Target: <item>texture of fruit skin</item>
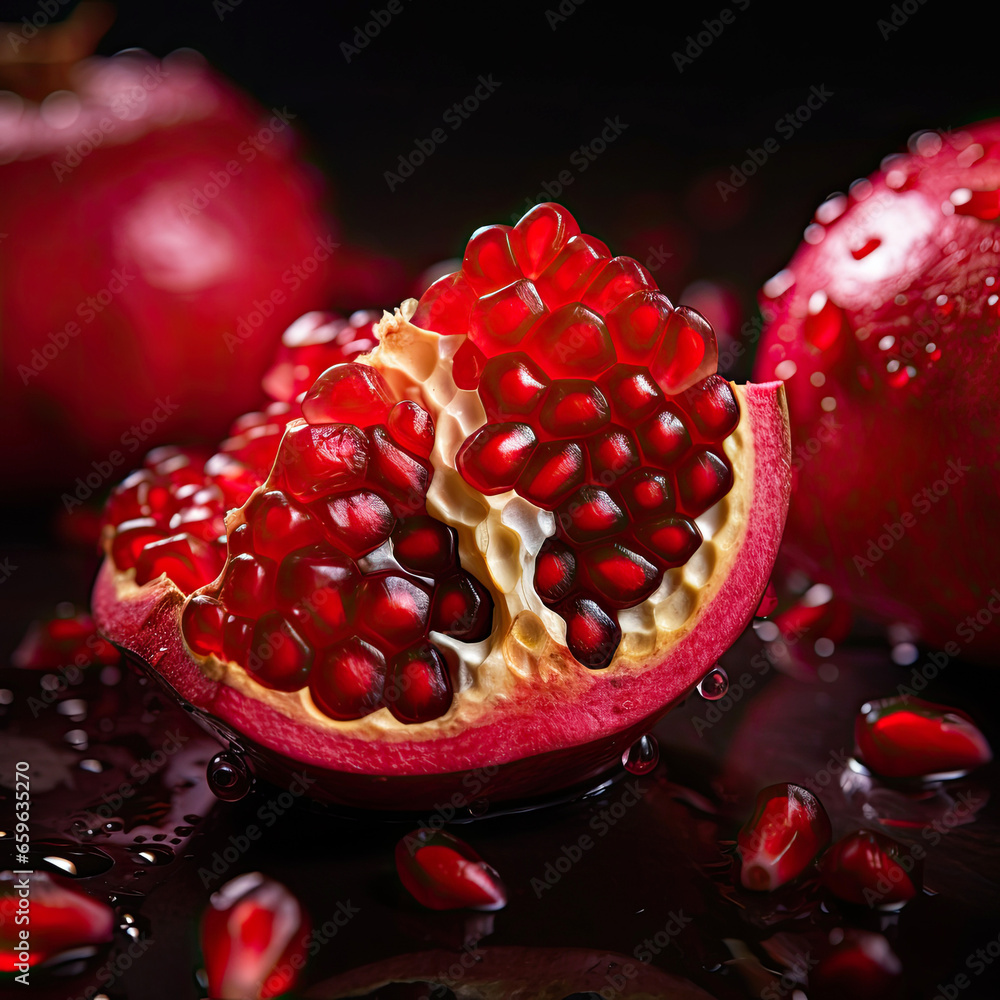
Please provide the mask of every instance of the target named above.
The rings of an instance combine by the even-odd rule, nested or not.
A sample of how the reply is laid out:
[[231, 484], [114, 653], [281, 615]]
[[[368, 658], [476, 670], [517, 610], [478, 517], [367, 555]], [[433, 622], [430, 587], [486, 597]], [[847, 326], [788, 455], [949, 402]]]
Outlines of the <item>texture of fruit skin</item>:
[[992, 121], [944, 134], [924, 133], [913, 138], [909, 154], [887, 158], [878, 172], [824, 203], [787, 268], [765, 285], [760, 301], [766, 323], [755, 367], [755, 378], [785, 378], [792, 424], [796, 479], [783, 550], [784, 557], [878, 620], [908, 622], [922, 639], [956, 655], [987, 661], [1000, 647], [1000, 592], [997, 588], [995, 535], [997, 487], [1000, 464], [1000, 220], [1000, 122]]
[[112, 563], [106, 560], [95, 586], [92, 608], [102, 633], [146, 664], [155, 664], [155, 674], [196, 711], [196, 718], [225, 740], [235, 739], [251, 753], [261, 774], [283, 783], [307, 765], [312, 798], [373, 808], [421, 810], [457, 792], [461, 798], [474, 785], [493, 802], [545, 793], [584, 780], [606, 769], [673, 704], [684, 697], [745, 627], [765, 589], [781, 535], [790, 485], [789, 433], [783, 391], [779, 383], [736, 387], [742, 418], [738, 433], [743, 444], [739, 472], [743, 504], [741, 532], [728, 555], [729, 573], [673, 646], [654, 662], [637, 662], [622, 670], [590, 671], [575, 666], [551, 675], [519, 678], [514, 696], [493, 699], [477, 717], [464, 725], [453, 717], [378, 741], [376, 753], [370, 738], [349, 727], [318, 724], [315, 719], [290, 716], [271, 703], [206, 675], [186, 650], [179, 630], [184, 597], [166, 577], [120, 591]]
[[258, 385], [283, 329], [305, 310], [326, 303], [336, 234], [321, 210], [319, 183], [296, 159], [292, 119], [255, 106], [190, 52], [158, 60], [135, 51], [77, 66], [79, 111], [71, 126], [45, 125], [35, 103], [8, 113], [18, 99], [8, 98], [0, 121], [0, 317], [0, 420], [20, 433], [5, 435], [0, 451], [4, 467], [18, 468], [18, 490], [39, 481], [70, 485], [78, 473], [84, 482], [67, 496], [83, 501], [121, 476], [151, 445], [201, 436], [220, 437], [233, 415], [253, 408], [259, 398]]

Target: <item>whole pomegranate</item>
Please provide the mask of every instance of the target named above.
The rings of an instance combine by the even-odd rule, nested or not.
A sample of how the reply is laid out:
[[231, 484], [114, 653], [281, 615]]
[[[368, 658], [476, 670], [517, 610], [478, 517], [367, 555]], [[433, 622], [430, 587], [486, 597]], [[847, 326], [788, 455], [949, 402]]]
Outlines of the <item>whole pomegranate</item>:
[[306, 309], [327, 302], [331, 257], [337, 244], [318, 202], [319, 188], [294, 157], [294, 110], [258, 108], [209, 69], [195, 53], [179, 52], [161, 61], [139, 51], [77, 62], [106, 25], [104, 4], [82, 4], [70, 20], [32, 34], [23, 24], [7, 25], [0, 79], [15, 88], [0, 94], [0, 421], [19, 432], [4, 434], [0, 457], [6, 468], [18, 468], [17, 485], [46, 480], [68, 485], [79, 474], [70, 505], [114, 482], [152, 443], [222, 433], [233, 413], [256, 404], [259, 380], [285, 327]]
[[906, 623], [921, 638], [953, 655], [985, 660], [1000, 648], [1000, 590], [997, 585], [995, 531], [1000, 475], [1000, 169], [1000, 122], [990, 121], [949, 133], [923, 132], [911, 139], [909, 153], [887, 157], [877, 172], [822, 203], [789, 265], [764, 286], [761, 301], [766, 324], [755, 368], [756, 378], [783, 378], [788, 395], [793, 435], [794, 492], [783, 549], [786, 560], [826, 583], [876, 620]]
[[383, 808], [424, 808], [437, 801], [510, 800], [584, 781], [618, 761], [668, 707], [690, 692], [747, 624], [761, 598], [780, 539], [790, 483], [786, 415], [780, 383], [735, 387], [718, 376], [715, 334], [699, 313], [672, 305], [639, 262], [612, 254], [558, 205], [541, 204], [513, 226], [487, 226], [474, 233], [460, 268], [376, 323], [363, 314], [347, 322], [310, 314], [286, 333], [282, 355], [264, 383], [274, 402], [237, 420], [214, 457], [160, 448], [115, 490], [106, 509], [105, 560], [94, 594], [94, 616], [105, 634], [155, 671], [214, 731], [250, 753], [261, 772], [283, 781], [305, 764], [315, 798]]

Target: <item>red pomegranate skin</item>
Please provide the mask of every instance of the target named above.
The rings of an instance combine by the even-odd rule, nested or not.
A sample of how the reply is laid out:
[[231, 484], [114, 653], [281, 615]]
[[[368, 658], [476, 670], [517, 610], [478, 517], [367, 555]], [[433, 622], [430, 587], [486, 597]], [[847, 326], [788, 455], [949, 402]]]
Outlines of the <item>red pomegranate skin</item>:
[[8, 95], [0, 105], [0, 420], [7, 429], [0, 451], [5, 468], [18, 468], [17, 488], [46, 482], [68, 485], [80, 474], [73, 500], [113, 482], [155, 443], [218, 437], [233, 415], [259, 403], [259, 384], [285, 327], [305, 310], [326, 303], [336, 236], [320, 208], [320, 185], [295, 157], [294, 109], [256, 107], [191, 53], [177, 53], [160, 61], [144, 53], [129, 52], [76, 65], [76, 93], [34, 104]]
[[997, 585], [994, 537], [1000, 460], [1000, 331], [997, 282], [1000, 269], [1000, 122], [990, 120], [950, 133], [923, 132], [911, 140], [909, 153], [887, 158], [879, 171], [823, 203], [788, 267], [766, 284], [760, 300], [766, 323], [753, 377], [785, 379], [793, 434], [794, 493], [783, 545], [783, 559], [829, 585], [874, 620], [909, 623], [923, 640], [946, 650], [950, 656], [986, 660], [1000, 648], [1000, 590]]

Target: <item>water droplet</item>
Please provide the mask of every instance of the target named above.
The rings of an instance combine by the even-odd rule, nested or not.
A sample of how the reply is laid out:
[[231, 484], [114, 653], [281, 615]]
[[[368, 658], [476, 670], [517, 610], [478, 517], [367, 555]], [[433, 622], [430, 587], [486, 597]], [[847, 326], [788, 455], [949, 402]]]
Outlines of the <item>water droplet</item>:
[[468, 804], [467, 809], [470, 815], [477, 818], [485, 815], [489, 808], [489, 800], [481, 797], [474, 800]]
[[85, 700], [76, 698], [72, 698], [61, 701], [57, 704], [56, 709], [57, 713], [69, 717], [74, 721], [81, 721], [86, 716], [87, 708], [87, 704]]
[[634, 743], [622, 756], [622, 764], [629, 773], [636, 775], [644, 775], [655, 769], [659, 760], [659, 749], [656, 738], [647, 733]]
[[172, 848], [165, 845], [145, 845], [141, 847], [129, 849], [130, 854], [138, 861], [145, 864], [155, 866], [168, 864], [173, 861], [175, 856]]
[[253, 786], [254, 780], [246, 761], [240, 753], [231, 750], [221, 752], [215, 755], [207, 766], [207, 778], [210, 788], [217, 798], [227, 802], [238, 801], [247, 795]]
[[79, 729], [74, 729], [64, 734], [65, 741], [69, 743], [75, 748], [80, 750], [84, 750], [88, 748], [88, 737], [86, 731]]
[[719, 700], [726, 695], [729, 685], [729, 679], [724, 669], [716, 664], [702, 679], [697, 686], [698, 693], [705, 699], [711, 701]]
[[35, 863], [40, 867], [45, 867], [62, 875], [78, 878], [87, 878], [102, 874], [113, 866], [113, 858], [101, 849], [88, 845], [82, 845], [60, 840], [41, 840], [31, 844], [31, 854], [39, 859]]
[[104, 766], [102, 762], [96, 759], [88, 758], [87, 759], [81, 760], [79, 764], [80, 769], [93, 773], [100, 773], [104, 770]]
[[177, 826], [174, 830], [175, 834], [182, 837], [186, 836], [190, 836], [193, 832], [194, 828], [190, 826]]
[[201, 821], [202, 816], [195, 814], [188, 814], [183, 817], [186, 823], [195, 824]]
[[900, 642], [894, 646], [891, 653], [891, 658], [895, 664], [905, 666], [913, 663], [919, 658], [919, 651], [916, 645], [910, 642]]

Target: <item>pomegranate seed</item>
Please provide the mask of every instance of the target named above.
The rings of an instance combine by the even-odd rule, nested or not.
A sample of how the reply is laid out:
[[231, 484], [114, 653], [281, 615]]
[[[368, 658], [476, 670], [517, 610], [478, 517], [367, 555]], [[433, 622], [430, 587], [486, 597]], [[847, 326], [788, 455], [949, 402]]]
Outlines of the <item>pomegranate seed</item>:
[[196, 595], [186, 604], [182, 617], [182, 629], [185, 640], [190, 648], [201, 655], [215, 654], [220, 656], [223, 652], [222, 632], [225, 613], [223, 606], [215, 599], [202, 595]]
[[374, 427], [369, 431], [370, 445], [370, 475], [374, 482], [382, 485], [392, 492], [403, 503], [396, 506], [395, 513], [399, 516], [422, 507], [431, 478], [431, 471], [428, 466], [395, 444], [384, 427]]
[[674, 508], [673, 488], [668, 477], [661, 473], [646, 469], [641, 469], [629, 475], [620, 485], [619, 489], [627, 507], [635, 519], [642, 519], [654, 513], [671, 512]]
[[227, 539], [228, 551], [229, 555], [250, 554], [254, 552], [253, 545], [252, 530], [249, 524], [244, 523], [239, 525], [230, 532]]
[[297, 500], [305, 501], [361, 485], [367, 468], [368, 456], [368, 442], [363, 431], [349, 424], [331, 424], [315, 427], [308, 424], [288, 427], [282, 441], [277, 462], [283, 469], [288, 489]]
[[207, 460], [204, 472], [221, 490], [227, 508], [237, 508], [242, 506], [253, 492], [263, 482], [262, 477], [254, 471], [225, 453], [220, 453]]
[[687, 452], [691, 444], [690, 436], [681, 416], [672, 409], [665, 408], [642, 425], [639, 433], [642, 450], [647, 460], [669, 467]]
[[349, 629], [353, 616], [353, 592], [358, 582], [358, 572], [353, 562], [324, 546], [315, 546], [293, 552], [284, 558], [278, 572], [275, 594], [277, 607], [294, 621], [297, 628], [311, 641], [320, 645], [329, 643], [339, 634]]
[[616, 257], [606, 263], [597, 273], [588, 286], [581, 300], [584, 306], [601, 315], [606, 315], [634, 294], [646, 291], [655, 293], [655, 283], [646, 268], [631, 258], [625, 257]]
[[740, 875], [743, 886], [752, 890], [771, 891], [802, 874], [830, 841], [831, 827], [827, 813], [817, 798], [805, 788], [792, 784], [775, 784], [762, 789], [757, 796], [753, 813], [739, 832], [737, 842], [742, 862]]
[[153, 474], [148, 469], [142, 469], [131, 474], [113, 489], [105, 514], [105, 522], [115, 526], [127, 521], [151, 516], [153, 512], [148, 501], [149, 488], [154, 482]]
[[588, 576], [597, 592], [603, 597], [608, 606], [615, 608], [630, 607], [648, 598], [658, 587], [662, 579], [662, 571], [642, 556], [620, 544], [610, 544], [596, 547], [585, 554], [584, 561]]
[[891, 907], [905, 902], [916, 895], [917, 888], [910, 874], [917, 862], [907, 857], [903, 845], [883, 834], [867, 830], [859, 830], [840, 839], [827, 850], [818, 864], [823, 885], [837, 897], [848, 902], [879, 907]]
[[585, 290], [610, 257], [610, 253], [605, 245], [594, 237], [578, 235], [571, 238], [553, 261], [535, 281], [542, 300], [553, 310], [568, 303], [579, 303]]
[[574, 586], [577, 569], [577, 561], [574, 552], [568, 547], [560, 542], [549, 540], [543, 546], [536, 559], [534, 582], [535, 589], [541, 599], [547, 604], [555, 604], [568, 594]]
[[618, 420], [633, 426], [645, 419], [662, 406], [663, 396], [647, 369], [620, 364], [616, 364], [602, 377], [601, 382], [607, 398], [611, 400], [615, 415]]
[[389, 679], [385, 692], [385, 700], [392, 715], [401, 722], [411, 724], [429, 721], [443, 715], [452, 703], [452, 685], [447, 666], [440, 652], [429, 643], [424, 642], [413, 646], [396, 655], [390, 664]]
[[302, 415], [312, 425], [323, 425], [345, 423], [364, 428], [384, 423], [393, 404], [388, 386], [380, 373], [371, 366], [354, 363], [345, 363], [332, 366], [320, 375], [302, 401]]
[[557, 522], [563, 535], [576, 543], [581, 544], [604, 538], [621, 530], [627, 523], [624, 512], [614, 498], [606, 491], [590, 486], [583, 486], [571, 497], [559, 511]]
[[398, 875], [405, 888], [421, 905], [434, 910], [465, 908], [490, 911], [502, 908], [507, 903], [506, 891], [497, 874], [468, 844], [443, 831], [420, 829], [401, 839], [395, 848], [395, 862]]
[[[115, 914], [107, 904], [41, 871], [36, 871], [27, 877], [7, 871], [0, 873], [0, 969], [7, 983], [24, 960], [31, 968], [48, 964], [59, 965], [60, 955], [70, 959], [74, 952], [77, 963], [81, 954], [89, 954], [112, 940], [114, 935]], [[17, 921], [27, 910], [22, 903], [26, 877], [30, 893], [30, 949], [26, 947], [16, 928]]]
[[647, 365], [654, 347], [660, 342], [674, 308], [665, 295], [658, 291], [650, 290], [639, 290], [631, 294], [605, 315], [609, 332], [615, 344], [620, 360], [631, 365]]
[[233, 615], [227, 615], [223, 624], [223, 651], [226, 659], [242, 664], [247, 662], [254, 624], [252, 620]]
[[728, 463], [713, 452], [705, 450], [699, 450], [687, 458], [676, 474], [680, 506], [690, 517], [697, 517], [724, 497], [733, 487], [733, 471]]
[[206, 992], [213, 997], [237, 997], [264, 1000], [286, 994], [293, 988], [305, 963], [306, 949], [311, 939], [308, 917], [296, 898], [281, 884], [257, 872], [241, 875], [224, 885], [213, 895], [201, 922], [200, 937], [207, 982]]
[[247, 520], [251, 527], [253, 548], [256, 552], [277, 562], [289, 551], [319, 542], [323, 536], [322, 526], [305, 509], [293, 503], [280, 491], [270, 491], [255, 498], [246, 511]]
[[602, 318], [578, 303], [570, 303], [553, 312], [534, 328], [525, 341], [525, 350], [534, 357], [540, 358], [550, 375], [561, 378], [580, 377], [594, 379], [616, 361], [615, 350]]
[[610, 418], [610, 409], [606, 399], [594, 383], [583, 380], [556, 380], [552, 384], [540, 413], [540, 420], [544, 429], [558, 437], [586, 436], [606, 425]]
[[140, 554], [136, 564], [136, 583], [141, 586], [163, 574], [167, 575], [181, 591], [187, 594], [213, 581], [222, 568], [222, 558], [215, 546], [210, 546], [186, 533], [182, 533], [148, 543]]
[[361, 627], [367, 629], [375, 642], [399, 649], [413, 642], [427, 632], [430, 603], [430, 595], [415, 579], [397, 574], [382, 574], [367, 576], [362, 583], [358, 595], [357, 619]]
[[284, 691], [296, 691], [306, 686], [313, 657], [312, 649], [284, 617], [272, 611], [259, 618], [254, 626], [246, 667], [249, 673], [259, 682], [269, 688]]
[[376, 710], [381, 705], [386, 669], [385, 659], [378, 649], [356, 637], [351, 637], [323, 651], [310, 677], [310, 693], [318, 708], [329, 717], [340, 720], [347, 720], [360, 718]]
[[237, 418], [230, 427], [229, 435], [231, 438], [240, 436], [251, 428], [265, 425], [270, 422], [267, 414], [262, 411], [255, 411], [243, 415]]
[[467, 339], [458, 349], [453, 360], [453, 377], [457, 387], [466, 390], [473, 390], [477, 388], [486, 363], [486, 355], [473, 343], [471, 339]]
[[803, 322], [803, 335], [807, 342], [820, 351], [829, 350], [840, 337], [843, 329], [846, 325], [845, 313], [828, 298], [818, 313], [808, 315]]
[[486, 363], [479, 386], [479, 393], [488, 417], [492, 420], [506, 420], [533, 413], [541, 403], [548, 387], [549, 381], [539, 367], [526, 355], [521, 353], [497, 355]]
[[528, 332], [548, 312], [532, 283], [521, 278], [510, 285], [480, 299], [472, 311], [470, 335], [474, 343], [488, 356], [503, 352], [520, 342]]
[[462, 271], [476, 295], [481, 296], [508, 285], [522, 276], [509, 245], [508, 236], [511, 226], [486, 226], [476, 231], [468, 243], [463, 262]]
[[992, 750], [982, 733], [966, 714], [953, 708], [905, 696], [900, 696], [864, 704], [855, 720], [855, 736], [859, 757], [872, 771], [889, 778], [911, 778], [934, 774], [966, 771], [989, 762], [992, 758]]
[[636, 531], [637, 538], [651, 553], [655, 555], [665, 568], [680, 566], [687, 562], [701, 544], [702, 536], [697, 526], [691, 521], [683, 517], [675, 516], [667, 516], [650, 522], [639, 527]]
[[134, 567], [142, 551], [147, 544], [167, 537], [167, 532], [151, 517], [141, 517], [119, 523], [112, 540], [111, 547], [112, 558], [117, 569], [123, 571]]
[[392, 407], [387, 420], [388, 433], [397, 444], [418, 457], [428, 458], [433, 450], [435, 430], [431, 415], [416, 403], [410, 400], [401, 400]]
[[393, 533], [393, 554], [402, 567], [416, 574], [438, 578], [456, 563], [456, 536], [453, 529], [429, 515], [421, 515], [402, 520]]
[[413, 326], [445, 335], [465, 335], [469, 333], [472, 308], [476, 301], [476, 296], [462, 272], [457, 272], [438, 279], [425, 291], [411, 320]]
[[581, 232], [575, 220], [563, 207], [550, 203], [542, 203], [531, 209], [516, 225], [508, 237], [516, 260], [524, 276], [530, 279], [536, 278], [549, 266], [569, 240]]
[[68, 616], [32, 622], [11, 657], [12, 662], [17, 668], [50, 670], [60, 668], [70, 663], [80, 667], [95, 663], [112, 665], [119, 663], [120, 655], [115, 647], [97, 635], [96, 628], [90, 615], [72, 613]]
[[396, 523], [395, 517], [382, 497], [371, 491], [361, 490], [342, 494], [331, 499], [316, 502], [309, 508], [324, 527], [328, 541], [351, 558], [360, 558], [383, 544], [390, 536]]
[[553, 509], [581, 484], [584, 476], [584, 458], [582, 448], [574, 442], [551, 441], [538, 446], [517, 481], [517, 489], [519, 494], [544, 509]]
[[477, 642], [487, 638], [492, 630], [492, 600], [485, 588], [468, 574], [461, 573], [439, 583], [434, 596], [430, 621], [430, 629], [466, 642]]
[[536, 448], [537, 438], [529, 425], [516, 423], [486, 425], [468, 438], [463, 444], [456, 457], [457, 468], [468, 483], [485, 495], [495, 495], [513, 489], [526, 465]]
[[842, 1000], [846, 996], [856, 1000], [899, 1000], [904, 994], [902, 987], [902, 964], [884, 935], [848, 928], [845, 932], [844, 940], [818, 962], [809, 975], [809, 1000]]
[[254, 619], [274, 608], [274, 589], [277, 567], [274, 561], [265, 557], [249, 554], [241, 554], [230, 559], [221, 588], [221, 598], [229, 612]]
[[190, 506], [179, 511], [170, 518], [169, 525], [170, 533], [186, 532], [205, 542], [214, 544], [219, 538], [225, 536], [225, 524], [223, 515], [216, 506]]
[[227, 439], [220, 446], [220, 451], [231, 456], [256, 472], [260, 476], [265, 477], [272, 467], [278, 452], [281, 439], [285, 429], [284, 425], [267, 424], [250, 428], [239, 436]]
[[715, 333], [707, 320], [694, 310], [680, 306], [670, 317], [663, 338], [650, 364], [650, 373], [666, 394], [680, 394], [716, 371], [718, 364], [718, 351]]
[[754, 616], [760, 618], [768, 618], [776, 609], [778, 605], [778, 599], [773, 582], [769, 581]]
[[591, 471], [594, 479], [603, 484], [608, 485], [637, 467], [641, 461], [638, 444], [632, 433], [620, 426], [612, 426], [591, 436], [587, 443]]
[[593, 600], [588, 598], [572, 598], [563, 605], [560, 612], [567, 625], [567, 644], [570, 651], [581, 664], [591, 669], [601, 669], [610, 664], [621, 640], [621, 631], [617, 622]]
[[689, 393], [690, 412], [695, 426], [703, 439], [709, 441], [719, 441], [729, 436], [736, 428], [739, 422], [740, 414], [739, 407], [729, 383], [719, 376], [713, 375], [700, 383], [698, 393]]

